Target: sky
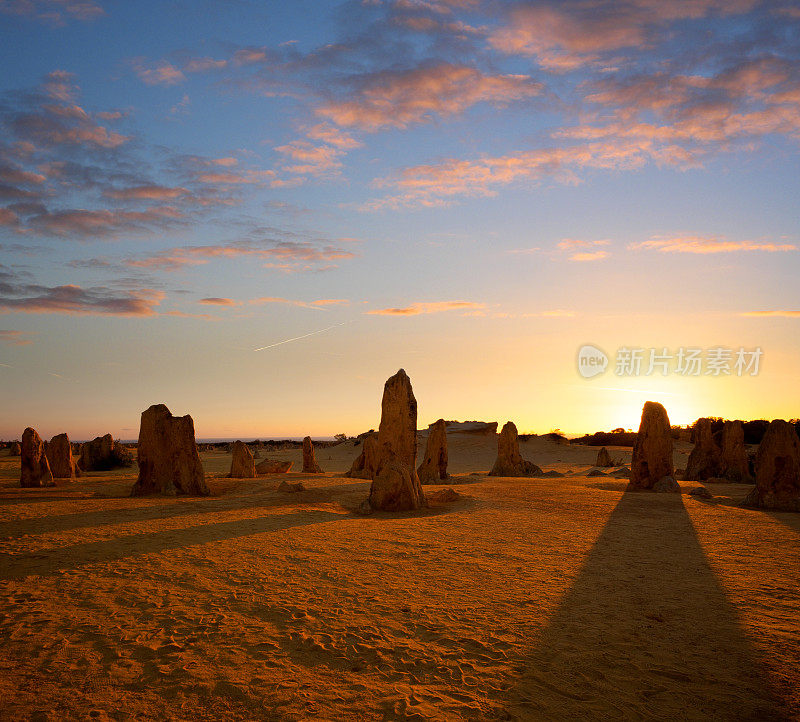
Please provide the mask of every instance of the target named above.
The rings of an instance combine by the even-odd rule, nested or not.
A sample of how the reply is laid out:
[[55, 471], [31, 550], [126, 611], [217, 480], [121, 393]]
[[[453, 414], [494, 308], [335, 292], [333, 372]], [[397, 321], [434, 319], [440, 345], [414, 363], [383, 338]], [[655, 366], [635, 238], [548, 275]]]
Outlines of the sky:
[[[521, 433], [636, 428], [644, 400], [661, 401], [676, 425], [707, 415], [731, 418], [800, 417], [800, 172], [800, 3], [784, 0], [533, 0], [181, 1], [0, 0], [0, 438], [18, 438], [31, 425], [45, 438], [64, 431], [79, 440], [106, 433], [135, 440], [142, 410], [165, 402], [175, 415], [192, 414], [198, 438], [352, 435], [378, 426], [382, 383], [402, 366], [413, 380], [421, 428], [439, 418], [515, 421]], [[579, 349], [590, 345], [608, 360], [601, 374], [581, 374]]]

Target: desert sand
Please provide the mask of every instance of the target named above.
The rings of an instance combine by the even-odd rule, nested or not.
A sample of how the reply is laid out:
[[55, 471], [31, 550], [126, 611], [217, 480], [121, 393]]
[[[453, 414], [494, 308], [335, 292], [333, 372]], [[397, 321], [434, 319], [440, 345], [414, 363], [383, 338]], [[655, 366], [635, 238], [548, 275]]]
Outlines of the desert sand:
[[[478, 720], [593, 718], [636, 719], [800, 719], [800, 515], [738, 508], [750, 485], [709, 483], [713, 501], [688, 496], [696, 482], [680, 482], [684, 494], [624, 493], [626, 478], [587, 476], [599, 449], [538, 439], [520, 442], [522, 455], [563, 478], [487, 478], [496, 457], [496, 435], [448, 434], [450, 480], [425, 492], [452, 486], [461, 498], [416, 512], [359, 516], [354, 511], [367, 496], [370, 482], [342, 477], [362, 448], [349, 442], [315, 453], [324, 474], [287, 473], [254, 479], [226, 479], [232, 457], [219, 451], [201, 453], [212, 496], [204, 498], [128, 497], [137, 469], [90, 473], [52, 488], [19, 489], [19, 457], [0, 456], [0, 687], [3, 719], [63, 719]], [[674, 455], [675, 466], [684, 469], [691, 446], [678, 443]], [[302, 468], [301, 449], [271, 454]], [[280, 481], [302, 482], [305, 492], [277, 492]], [[611, 457], [630, 463], [630, 449], [610, 448]], [[419, 437], [418, 462], [426, 443]]]

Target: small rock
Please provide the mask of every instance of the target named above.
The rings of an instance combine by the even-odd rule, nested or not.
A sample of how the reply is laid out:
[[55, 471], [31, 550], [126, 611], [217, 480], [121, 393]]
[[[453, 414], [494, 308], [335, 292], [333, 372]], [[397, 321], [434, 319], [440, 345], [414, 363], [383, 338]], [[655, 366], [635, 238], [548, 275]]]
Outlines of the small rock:
[[445, 503], [446, 502], [454, 502], [460, 499], [462, 496], [450, 487], [446, 489], [441, 489], [428, 495], [428, 499], [435, 502]]
[[301, 492], [306, 490], [304, 486], [301, 482], [293, 483], [282, 481], [278, 487], [278, 491], [282, 492], [293, 493]]
[[652, 486], [652, 491], [659, 493], [680, 493], [681, 491], [680, 486], [674, 478], [670, 476], [664, 476]]

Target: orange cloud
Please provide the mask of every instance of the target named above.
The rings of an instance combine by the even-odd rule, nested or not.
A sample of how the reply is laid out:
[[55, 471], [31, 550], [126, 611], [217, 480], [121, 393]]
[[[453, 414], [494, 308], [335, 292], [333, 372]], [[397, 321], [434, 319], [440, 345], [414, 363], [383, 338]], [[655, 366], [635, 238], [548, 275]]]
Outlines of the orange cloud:
[[208, 305], [227, 306], [234, 306], [238, 305], [236, 301], [228, 298], [216, 297], [209, 297], [200, 299], [199, 303]]
[[0, 309], [13, 312], [38, 313], [62, 313], [76, 315], [155, 316], [156, 312], [155, 307], [166, 297], [163, 292], [144, 289], [137, 291], [119, 292], [106, 288], [97, 287], [85, 289], [75, 285], [68, 285], [53, 287], [32, 285], [22, 286], [17, 289], [5, 289], [0, 297]]
[[477, 303], [466, 301], [445, 301], [441, 302], [423, 302], [413, 303], [405, 307], [392, 307], [367, 311], [366, 313], [370, 315], [379, 315], [402, 316], [416, 315], [438, 313], [453, 310], [472, 310], [485, 308], [485, 304]]
[[481, 102], [503, 105], [542, 93], [542, 85], [523, 75], [486, 75], [472, 67], [447, 63], [400, 71], [386, 71], [367, 76], [351, 99], [331, 102], [319, 107], [316, 112], [341, 126], [353, 126], [372, 131], [387, 127], [404, 128], [437, 115], [444, 117], [459, 114], [471, 106]]
[[397, 194], [362, 205], [362, 210], [374, 210], [387, 207], [394, 208], [417, 205], [438, 206], [445, 204], [457, 196], [491, 196], [496, 194], [497, 188], [522, 180], [538, 180], [546, 176], [555, 176], [573, 184], [576, 180], [575, 170], [585, 168], [612, 169], [632, 169], [640, 167], [657, 152], [660, 161], [680, 164], [683, 159], [682, 153], [671, 153], [669, 149], [655, 149], [652, 143], [609, 140], [575, 146], [548, 148], [495, 157], [487, 157], [476, 160], [448, 159], [436, 164], [414, 166], [402, 170], [398, 177], [383, 179], [376, 182], [377, 187], [389, 186], [399, 190]]
[[650, 240], [631, 244], [627, 247], [632, 250], [653, 250], [664, 253], [679, 253], [708, 254], [747, 251], [784, 252], [797, 250], [797, 246], [793, 244], [778, 244], [769, 242], [747, 241], [730, 241], [721, 236], [708, 236], [686, 235], [685, 236], [663, 237], [656, 237]]
[[133, 211], [88, 210], [80, 209], [40, 213], [28, 219], [29, 227], [37, 231], [57, 236], [81, 235], [97, 237], [112, 236], [120, 232], [148, 226], [154, 224], [160, 227], [180, 221], [184, 216], [179, 210], [171, 206], [158, 206], [139, 212]]
[[564, 238], [557, 245], [558, 250], [568, 251], [580, 248], [588, 248], [596, 246], [602, 246], [609, 245], [611, 241], [605, 240], [595, 240], [591, 241], [576, 239], [572, 239]]
[[632, 2], [606, 3], [601, 2], [561, 3], [519, 5], [510, 12], [508, 22], [491, 33], [489, 43], [495, 49], [510, 55], [522, 55], [534, 57], [541, 66], [556, 71], [570, 71], [587, 64], [598, 62], [604, 53], [629, 48], [640, 48], [647, 44], [653, 29], [664, 22], [703, 17], [712, 12], [731, 14], [747, 12], [756, 4], [759, 0], [694, 0], [674, 2], [670, 0], [632, 0]]
[[592, 252], [581, 252], [570, 255], [570, 260], [580, 262], [587, 262], [601, 260], [608, 257], [609, 253], [606, 251], [596, 251]]
[[275, 177], [276, 173], [271, 170], [246, 170], [238, 173], [230, 172], [215, 172], [201, 173], [197, 176], [197, 180], [203, 183], [223, 185], [260, 184]]
[[344, 305], [349, 304], [349, 301], [344, 299], [323, 299], [307, 302], [279, 297], [259, 297], [251, 300], [249, 303], [255, 305], [274, 304], [272, 303], [291, 305], [306, 308], [314, 308], [321, 309], [324, 307], [332, 305]]
[[307, 242], [289, 241], [277, 241], [266, 243], [258, 243], [242, 242], [223, 245], [191, 246], [168, 249], [148, 257], [126, 261], [126, 265], [133, 267], [157, 269], [167, 271], [176, 271], [188, 266], [205, 264], [216, 258], [235, 258], [243, 256], [254, 256], [270, 262], [276, 259], [282, 263], [266, 263], [267, 267], [279, 267], [285, 270], [319, 270], [319, 264], [356, 257], [353, 253], [328, 244], [318, 245]]
[[306, 132], [307, 137], [327, 144], [343, 150], [349, 150], [364, 146], [364, 145], [344, 131], [328, 123], [320, 123], [309, 128]]
[[107, 191], [103, 194], [108, 197], [120, 200], [164, 200], [177, 198], [190, 193], [187, 189], [179, 187], [167, 187], [156, 185], [144, 185], [124, 189]]
[[307, 141], [297, 140], [274, 149], [296, 163], [294, 164], [285, 163], [281, 166], [281, 170], [288, 173], [321, 176], [337, 173], [343, 165], [338, 159], [345, 151], [327, 145], [317, 146]]
[[800, 318], [800, 311], [782, 310], [773, 310], [769, 311], [754, 311], [741, 313], [740, 316], [747, 317], [773, 317], [796, 318]]
[[182, 71], [171, 64], [167, 62], [163, 62], [156, 66], [148, 68], [142, 65], [141, 61], [134, 61], [133, 66], [134, 70], [139, 78], [145, 83], [149, 85], [171, 85], [179, 83], [186, 79]]

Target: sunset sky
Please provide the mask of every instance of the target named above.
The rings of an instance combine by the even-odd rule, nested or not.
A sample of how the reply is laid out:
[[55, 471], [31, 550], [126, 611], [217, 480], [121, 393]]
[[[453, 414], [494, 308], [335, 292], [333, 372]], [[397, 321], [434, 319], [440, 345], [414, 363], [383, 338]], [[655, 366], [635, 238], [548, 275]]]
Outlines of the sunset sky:
[[[198, 437], [329, 436], [377, 427], [382, 384], [401, 366], [411, 375], [422, 425], [443, 418], [515, 421], [521, 431], [575, 433], [636, 425], [645, 399], [663, 402], [675, 424], [707, 415], [735, 418], [800, 417], [800, 3], [789, 0], [601, 0], [502, 2], [475, 0], [221, 1], [0, 0], [0, 438], [18, 438], [29, 424], [47, 438], [65, 430], [76, 440], [106, 433], [136, 439], [140, 412], [155, 402], [193, 416]], [[759, 374], [645, 375], [649, 350], [689, 348], [762, 349]], [[605, 373], [586, 380], [577, 372], [577, 350], [586, 343], [606, 351], [611, 363]], [[644, 349], [642, 375], [617, 376], [614, 361], [620, 347]]]

